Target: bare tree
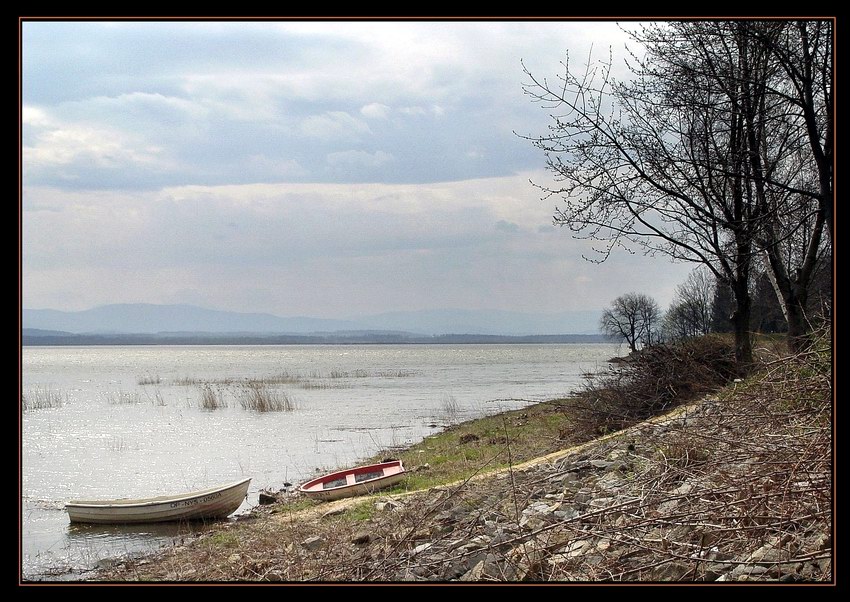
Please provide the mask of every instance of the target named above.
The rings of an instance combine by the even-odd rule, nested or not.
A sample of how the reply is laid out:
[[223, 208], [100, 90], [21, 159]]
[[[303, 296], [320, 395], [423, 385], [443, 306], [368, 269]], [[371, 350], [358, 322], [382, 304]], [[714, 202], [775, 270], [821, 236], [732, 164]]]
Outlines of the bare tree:
[[639, 346], [647, 346], [656, 342], [657, 331], [661, 318], [660, 308], [655, 300], [645, 294], [629, 293], [616, 298], [609, 308], [605, 309], [600, 320], [600, 327], [603, 333], [613, 338], [623, 338], [629, 346], [631, 352], [635, 352]]
[[664, 329], [670, 339], [677, 340], [695, 337], [708, 334], [711, 330], [713, 301], [715, 293], [715, 280], [710, 271], [701, 266], [691, 272], [685, 282], [677, 286], [671, 306], [665, 314]]
[[[733, 323], [738, 364], [743, 370], [752, 362], [750, 281], [754, 259], [796, 231], [800, 212], [795, 209], [810, 173], [821, 173], [801, 153], [811, 120], [788, 117], [789, 95], [775, 92], [787, 88], [787, 68], [777, 57], [778, 47], [792, 53], [784, 35], [790, 21], [683, 21], [642, 27], [631, 35], [645, 52], [630, 58], [631, 80], [618, 82], [611, 76], [612, 60], [589, 62], [578, 71], [567, 62], [557, 83], [537, 78], [527, 71], [526, 93], [549, 109], [557, 109], [548, 135], [528, 138], [545, 153], [557, 185], [541, 187], [547, 195], [563, 199], [555, 211], [555, 222], [570, 228], [575, 235], [600, 242], [598, 261], [604, 261], [615, 247], [640, 247], [650, 253], [663, 253], [675, 259], [703, 263], [734, 295]], [[823, 64], [826, 54], [821, 48], [810, 62]], [[832, 134], [815, 134], [821, 149]], [[822, 187], [807, 197], [821, 199], [826, 195]], [[828, 119], [818, 107], [816, 124]], [[815, 80], [826, 86], [825, 74]]]
[[[806, 311], [811, 291], [820, 270], [829, 267], [831, 255], [829, 251], [833, 237], [833, 86], [833, 21], [819, 21], [779, 21], [768, 27], [760, 27], [754, 22], [744, 22], [742, 32], [764, 50], [775, 69], [765, 84], [766, 105], [775, 109], [761, 111], [761, 115], [774, 133], [781, 133], [781, 138], [751, 135], [749, 157], [756, 196], [770, 217], [758, 234], [757, 245], [764, 250], [769, 279], [774, 288], [788, 327], [788, 343], [793, 352], [807, 346], [811, 325]], [[776, 152], [777, 140], [784, 144], [787, 152]], [[748, 130], [757, 133], [759, 124], [748, 124]]]

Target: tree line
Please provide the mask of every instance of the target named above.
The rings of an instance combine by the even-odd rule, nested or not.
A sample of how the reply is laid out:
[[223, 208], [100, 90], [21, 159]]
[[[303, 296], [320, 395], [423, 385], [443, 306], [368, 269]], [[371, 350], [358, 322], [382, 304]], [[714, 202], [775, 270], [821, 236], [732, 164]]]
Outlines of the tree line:
[[[735, 337], [736, 359], [743, 370], [752, 363], [752, 333], [754, 316], [754, 296], [772, 290], [793, 351], [806, 348], [811, 330], [813, 302], [829, 317], [832, 295], [823, 295], [825, 274], [831, 274], [834, 219], [833, 174], [834, 120], [834, 24], [832, 20], [733, 20], [672, 21], [639, 26], [629, 33], [632, 46], [625, 61], [630, 76], [620, 81], [613, 76], [613, 54], [575, 66], [567, 58], [557, 79], [537, 78], [526, 69], [525, 93], [549, 110], [552, 120], [546, 135], [525, 137], [544, 152], [555, 185], [539, 185], [545, 196], [560, 199], [554, 215], [555, 222], [596, 243], [594, 261], [604, 261], [616, 248], [637, 249], [704, 266], [699, 280], [682, 285], [703, 292], [670, 309], [684, 337], [705, 328], [706, 293], [728, 297], [727, 318]], [[723, 303], [712, 297], [712, 312]]]

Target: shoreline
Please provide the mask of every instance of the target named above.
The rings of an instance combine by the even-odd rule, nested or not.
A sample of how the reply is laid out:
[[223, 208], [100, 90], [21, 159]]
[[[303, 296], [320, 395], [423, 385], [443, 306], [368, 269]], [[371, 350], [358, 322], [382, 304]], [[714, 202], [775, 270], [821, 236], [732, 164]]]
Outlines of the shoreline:
[[[296, 500], [264, 507], [249, 518], [227, 523], [191, 541], [142, 558], [128, 559], [91, 577], [90, 581], [247, 582], [440, 581], [734, 581], [827, 582], [832, 581], [831, 428], [831, 388], [828, 369], [800, 364], [800, 358], [774, 362], [771, 370], [618, 432], [562, 446], [552, 453], [522, 458], [522, 428], [564, 415], [566, 400], [556, 400], [454, 426], [407, 449], [402, 454], [441, 453], [451, 448], [478, 458], [459, 479], [440, 481], [439, 466], [412, 472], [409, 487], [434, 483], [418, 491], [389, 490], [374, 496], [314, 504]], [[478, 450], [488, 449], [498, 426], [508, 437], [501, 447], [515, 452], [504, 466]], [[475, 425], [478, 438], [458, 443]], [[478, 475], [491, 465], [496, 471]]]

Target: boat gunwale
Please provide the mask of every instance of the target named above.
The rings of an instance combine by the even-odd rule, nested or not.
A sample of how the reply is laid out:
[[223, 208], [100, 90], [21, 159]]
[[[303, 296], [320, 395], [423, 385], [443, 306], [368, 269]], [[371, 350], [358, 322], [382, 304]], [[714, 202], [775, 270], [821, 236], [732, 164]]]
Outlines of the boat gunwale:
[[[357, 467], [326, 474], [306, 482], [299, 487], [299, 491], [308, 495], [315, 494], [319, 494], [323, 492], [332, 492], [347, 489], [352, 489], [359, 486], [377, 483], [383, 480], [403, 475], [407, 472], [403, 465], [401, 459], [396, 461], [385, 462]], [[340, 476], [361, 472], [366, 472], [366, 469], [373, 469], [379, 467], [389, 467], [397, 465], [400, 470], [391, 474], [378, 477], [351, 484], [347, 483], [333, 487], [318, 489], [310, 489], [310, 488], [328, 481], [334, 480]]]
[[96, 508], [100, 509], [113, 508], [144, 508], [159, 505], [174, 503], [188, 500], [219, 492], [225, 492], [231, 489], [235, 489], [251, 481], [252, 476], [242, 480], [221, 486], [181, 494], [161, 496], [150, 498], [129, 499], [125, 500], [118, 499], [104, 500], [72, 500], [66, 503], [65, 507], [80, 508]]

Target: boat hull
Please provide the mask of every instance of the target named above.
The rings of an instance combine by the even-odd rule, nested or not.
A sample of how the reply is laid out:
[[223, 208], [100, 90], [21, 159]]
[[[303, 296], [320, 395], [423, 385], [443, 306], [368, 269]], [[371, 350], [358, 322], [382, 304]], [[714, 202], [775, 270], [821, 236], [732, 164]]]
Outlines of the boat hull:
[[[311, 480], [300, 487], [300, 491], [311, 498], [324, 501], [330, 501], [344, 498], [371, 494], [400, 482], [406, 477], [406, 473], [400, 461], [377, 464], [344, 471], [340, 471]], [[367, 476], [378, 472], [382, 475], [357, 482], [358, 476]], [[341, 483], [346, 482], [337, 486], [328, 486], [334, 483]]]
[[130, 500], [80, 501], [71, 501], [65, 505], [71, 522], [80, 523], [115, 524], [167, 522], [224, 518], [235, 511], [245, 498], [251, 478], [219, 487], [179, 495]]

